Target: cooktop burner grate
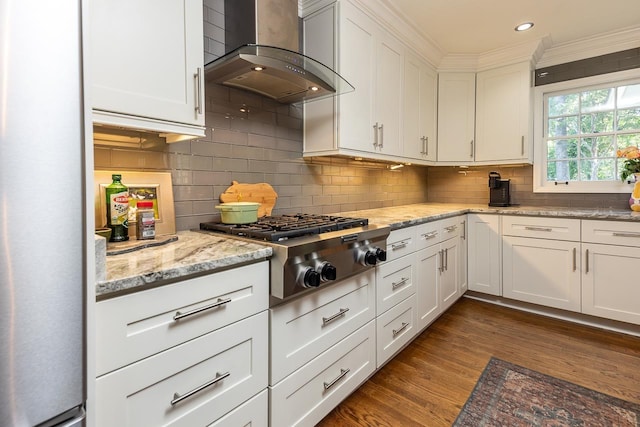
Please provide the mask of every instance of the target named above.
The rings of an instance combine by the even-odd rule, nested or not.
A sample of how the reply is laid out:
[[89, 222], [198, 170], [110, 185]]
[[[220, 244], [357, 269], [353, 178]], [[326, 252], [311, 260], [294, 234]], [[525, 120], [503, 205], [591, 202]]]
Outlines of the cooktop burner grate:
[[204, 230], [216, 231], [234, 235], [275, 242], [302, 236], [341, 230], [368, 225], [368, 219], [343, 217], [326, 215], [301, 214], [260, 217], [255, 223], [236, 225], [213, 222], [201, 223], [200, 228]]

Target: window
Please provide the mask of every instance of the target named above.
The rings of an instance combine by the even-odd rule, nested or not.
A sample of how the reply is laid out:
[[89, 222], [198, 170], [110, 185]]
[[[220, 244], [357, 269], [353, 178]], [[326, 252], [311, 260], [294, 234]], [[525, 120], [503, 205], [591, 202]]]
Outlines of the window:
[[557, 192], [628, 192], [631, 188], [619, 180], [622, 159], [616, 158], [616, 150], [631, 146], [640, 146], [640, 70], [625, 72], [547, 85], [536, 88], [536, 108], [535, 133], [542, 136], [536, 139], [536, 155], [534, 161], [534, 191]]

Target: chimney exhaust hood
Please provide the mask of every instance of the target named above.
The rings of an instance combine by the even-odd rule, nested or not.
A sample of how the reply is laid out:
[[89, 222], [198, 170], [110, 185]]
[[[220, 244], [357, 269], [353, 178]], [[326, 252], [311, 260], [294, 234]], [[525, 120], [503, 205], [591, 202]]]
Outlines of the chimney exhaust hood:
[[205, 75], [207, 81], [253, 92], [287, 104], [333, 96], [355, 90], [347, 81], [328, 67], [313, 59], [299, 53], [299, 24], [297, 0], [225, 0], [225, 55], [205, 65]]

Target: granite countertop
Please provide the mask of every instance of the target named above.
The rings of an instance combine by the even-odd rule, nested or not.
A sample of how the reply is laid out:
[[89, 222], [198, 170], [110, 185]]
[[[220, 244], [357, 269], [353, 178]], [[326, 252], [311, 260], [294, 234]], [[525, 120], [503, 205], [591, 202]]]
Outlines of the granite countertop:
[[[105, 277], [98, 276], [96, 286], [96, 296], [98, 300], [141, 289], [163, 284], [170, 280], [176, 280], [194, 274], [203, 274], [226, 268], [266, 259], [272, 256], [272, 248], [268, 245], [231, 238], [211, 233], [195, 231], [177, 232], [178, 240], [162, 246], [153, 247], [119, 255], [107, 256], [104, 263], [106, 271]], [[370, 224], [389, 227], [394, 230], [467, 213], [484, 213], [539, 216], [640, 222], [640, 213], [628, 210], [596, 209], [556, 207], [539, 207], [517, 206], [499, 208], [482, 205], [431, 203], [416, 204], [337, 213], [343, 216], [368, 218]]]
[[509, 207], [490, 207], [486, 205], [458, 204], [448, 203], [423, 203], [416, 204], [337, 213], [338, 215], [368, 218], [370, 224], [388, 226], [393, 230], [442, 219], [467, 213], [483, 213], [537, 216], [606, 220], [633, 221], [640, 221], [640, 212], [634, 212], [628, 209], [592, 209], [584, 208], [513, 206]]
[[96, 296], [98, 300], [128, 292], [138, 287], [147, 288], [156, 284], [163, 284], [169, 280], [200, 273], [207, 273], [241, 264], [260, 261], [272, 257], [272, 248], [266, 245], [229, 238], [210, 233], [195, 231], [182, 231], [177, 233], [178, 240], [161, 246], [151, 247], [128, 253], [106, 257], [106, 278], [96, 282]]

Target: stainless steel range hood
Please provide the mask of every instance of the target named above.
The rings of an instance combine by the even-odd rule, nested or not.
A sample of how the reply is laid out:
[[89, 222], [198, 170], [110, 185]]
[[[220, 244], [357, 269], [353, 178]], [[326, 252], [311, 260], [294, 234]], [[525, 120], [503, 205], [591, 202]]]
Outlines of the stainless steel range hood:
[[279, 102], [287, 104], [333, 96], [355, 90], [345, 79], [323, 64], [298, 52], [299, 38], [297, 7], [297, 0], [225, 0], [225, 55], [205, 65], [206, 80], [232, 87], [246, 90], [266, 96]]

